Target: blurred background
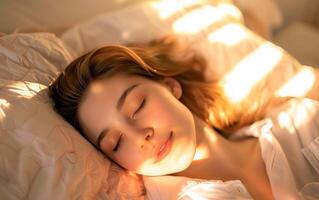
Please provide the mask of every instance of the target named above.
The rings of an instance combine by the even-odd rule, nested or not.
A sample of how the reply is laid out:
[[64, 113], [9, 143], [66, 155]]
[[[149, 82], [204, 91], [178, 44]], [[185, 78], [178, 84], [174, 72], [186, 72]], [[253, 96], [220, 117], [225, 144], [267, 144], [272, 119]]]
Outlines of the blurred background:
[[273, 39], [274, 43], [275, 43], [284, 48], [299, 60], [300, 62], [305, 64], [319, 67], [319, 0], [276, 0], [276, 2], [279, 7], [282, 14], [284, 20], [282, 25], [279, 29], [275, 30]]
[[[211, 2], [225, 1], [234, 3], [242, 12], [244, 16], [246, 26], [261, 36], [273, 42], [284, 49], [296, 58], [302, 64], [314, 66], [319, 66], [319, 0], [207, 0]], [[46, 31], [53, 32], [58, 35], [71, 26], [97, 15], [110, 10], [115, 10], [144, 0], [94, 0], [90, 1], [84, 0], [58, 0], [54, 1], [44, 0], [0, 0], [0, 32], [4, 33], [23, 32]], [[180, 0], [184, 2], [189, 0]]]
[[244, 16], [246, 25], [255, 32], [267, 39], [282, 47], [300, 61], [302, 64], [314, 66], [319, 66], [319, 0], [232, 0], [241, 10]]

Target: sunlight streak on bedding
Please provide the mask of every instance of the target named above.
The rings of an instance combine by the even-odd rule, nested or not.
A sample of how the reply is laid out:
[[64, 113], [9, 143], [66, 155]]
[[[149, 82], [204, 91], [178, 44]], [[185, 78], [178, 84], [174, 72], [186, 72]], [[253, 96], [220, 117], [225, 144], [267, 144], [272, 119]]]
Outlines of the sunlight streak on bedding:
[[[243, 99], [248, 96], [251, 90], [260, 80], [264, 78], [274, 69], [281, 58], [283, 53], [279, 50], [275, 50], [271, 44], [267, 42], [262, 45], [256, 49], [245, 58], [238, 63], [231, 72], [228, 73], [223, 80], [225, 84], [225, 93], [233, 103], [239, 102]], [[272, 58], [270, 59], [265, 59], [265, 57]]]
[[0, 99], [0, 107], [4, 108], [2, 107], [6, 108], [9, 108], [10, 107], [10, 103], [5, 99]]
[[316, 118], [315, 113], [316, 112], [310, 99], [308, 100], [303, 100], [301, 105], [300, 102], [295, 106], [294, 107], [279, 113], [278, 117], [279, 125], [282, 128], [288, 130], [290, 134], [296, 134], [296, 131], [304, 129], [301, 127], [309, 126], [310, 130], [312, 127], [314, 131], [315, 129], [312, 125], [311, 119], [315, 119]]
[[4, 109], [6, 109], [10, 108], [10, 103], [5, 99], [0, 99], [0, 119], [1, 121], [5, 119], [6, 115], [4, 111], [2, 110]]
[[218, 5], [218, 9], [239, 20], [243, 23], [245, 22], [241, 21], [243, 18], [241, 11], [236, 7], [232, 4], [226, 3], [220, 3], [222, 4]]
[[203, 200], [212, 199], [217, 199], [216, 197], [220, 197], [218, 199], [235, 199], [233, 198], [233, 194], [229, 193], [229, 190], [225, 188], [227, 188], [228, 183], [225, 182], [221, 180], [212, 180], [208, 181], [201, 181], [197, 182], [193, 181], [188, 181], [187, 183], [182, 189], [179, 195], [179, 199]]
[[296, 129], [300, 130], [304, 127], [307, 126], [311, 129], [314, 130], [318, 130], [318, 127], [316, 126], [316, 122], [318, 118], [316, 115], [317, 109], [314, 105], [311, 99], [305, 99], [302, 101], [302, 105], [298, 106], [297, 107], [292, 114], [294, 117], [294, 124]]
[[24, 98], [29, 99], [33, 98], [39, 91], [45, 88], [45, 87], [46, 86], [35, 83], [27, 82], [16, 82], [12, 84], [11, 84], [9, 89], [8, 90], [12, 92], [16, 93], [20, 95]]
[[316, 78], [313, 69], [309, 68], [310, 69], [303, 69], [297, 74], [293, 77], [284, 85], [276, 92], [276, 95], [282, 97], [286, 96], [290, 96], [301, 97], [306, 95], [312, 88], [316, 80]]
[[225, 13], [222, 12], [215, 7], [211, 6], [204, 6], [200, 8], [190, 12], [184, 16], [175, 21], [173, 25], [173, 28], [176, 33], [187, 33], [192, 34], [197, 33], [208, 27], [215, 22], [220, 20], [225, 17]]
[[183, 199], [181, 198], [182, 196], [184, 200], [185, 196], [187, 199], [194, 200], [207, 200], [207, 198], [203, 197], [203, 195], [200, 191], [202, 190], [197, 191], [197, 190], [192, 191], [194, 190], [187, 190], [187, 191], [183, 193], [181, 197], [178, 199]]
[[263, 126], [261, 130], [262, 135], [263, 133], [264, 138], [268, 140], [271, 144], [273, 141], [273, 137], [271, 132], [273, 125], [270, 119], [263, 125]]
[[198, 3], [198, 0], [194, 0], [178, 1], [167, 0], [163, 0], [161, 1], [152, 3], [151, 5], [157, 12], [160, 18], [163, 19], [163, 20], [168, 18], [176, 13], [181, 11], [185, 8], [187, 7], [195, 4]]
[[215, 31], [214, 31], [208, 35], [208, 38], [210, 42], [219, 42], [224, 44], [228, 46], [233, 46], [237, 44], [249, 36], [247, 31], [244, 30], [240, 25], [236, 24], [229, 24], [222, 27]]
[[287, 129], [290, 134], [294, 134], [295, 133], [294, 126], [292, 126], [291, 118], [288, 113], [284, 112], [280, 112], [278, 116], [279, 125], [282, 129], [283, 128]]

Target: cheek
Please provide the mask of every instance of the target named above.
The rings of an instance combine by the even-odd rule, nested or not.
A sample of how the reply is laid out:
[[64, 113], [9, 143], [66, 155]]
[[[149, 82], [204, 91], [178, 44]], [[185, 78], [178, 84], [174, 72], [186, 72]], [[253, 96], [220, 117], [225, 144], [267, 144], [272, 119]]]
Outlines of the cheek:
[[134, 149], [131, 149], [127, 148], [122, 150], [114, 157], [114, 161], [118, 163], [122, 167], [131, 171], [134, 171], [140, 167], [143, 163], [145, 159], [144, 158], [141, 152]]
[[156, 121], [161, 124], [158, 125], [171, 125], [175, 126], [179, 124], [183, 124], [187, 123], [188, 125], [191, 114], [191, 112], [179, 101], [178, 100], [169, 98], [163, 99], [157, 98], [159, 99], [154, 100], [149, 110], [148, 116], [152, 116], [152, 120]]

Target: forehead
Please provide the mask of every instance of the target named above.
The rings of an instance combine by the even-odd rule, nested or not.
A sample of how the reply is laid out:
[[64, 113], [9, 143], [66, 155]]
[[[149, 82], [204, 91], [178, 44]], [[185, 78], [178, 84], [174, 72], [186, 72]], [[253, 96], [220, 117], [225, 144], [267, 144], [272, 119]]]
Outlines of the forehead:
[[92, 82], [89, 84], [84, 97], [82, 100], [82, 104], [86, 104], [87, 102], [94, 101], [102, 99], [105, 100], [106, 96], [109, 99], [119, 98], [123, 91], [129, 87], [135, 84], [141, 84], [145, 83], [150, 82], [150, 80], [146, 78], [140, 76], [132, 75], [119, 74], [119, 75], [110, 76], [100, 80], [96, 80]]
[[95, 140], [99, 131], [105, 127], [99, 127], [101, 126], [109, 121], [111, 117], [116, 117], [116, 104], [118, 100], [124, 91], [129, 87], [135, 84], [142, 84], [150, 81], [145, 78], [139, 76], [119, 75], [115, 75], [110, 77], [99, 80], [90, 83], [85, 93], [85, 96], [82, 100], [79, 106], [78, 113], [79, 120], [81, 127], [86, 134], [89, 139], [93, 141]]

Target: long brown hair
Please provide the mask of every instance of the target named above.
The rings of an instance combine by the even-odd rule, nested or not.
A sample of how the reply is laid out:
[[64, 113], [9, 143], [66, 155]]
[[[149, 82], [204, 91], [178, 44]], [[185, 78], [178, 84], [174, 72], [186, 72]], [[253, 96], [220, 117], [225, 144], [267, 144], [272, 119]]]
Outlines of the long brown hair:
[[69, 64], [66, 68], [49, 87], [50, 95], [54, 102], [55, 110], [60, 114], [71, 124], [83, 134], [79, 122], [77, 114], [79, 105], [85, 94], [86, 89], [91, 82], [95, 80], [99, 80], [118, 73], [133, 74], [142, 76], [156, 81], [160, 80], [164, 77], [171, 77], [179, 81], [182, 87], [183, 91], [180, 101], [189, 108], [191, 112], [207, 122], [211, 122], [213, 126], [219, 129], [229, 127], [232, 123], [227, 116], [231, 112], [231, 108], [223, 98], [222, 90], [217, 83], [206, 83], [205, 78], [202, 72], [206, 66], [204, 59], [189, 48], [186, 44], [181, 45], [175, 37], [171, 36], [160, 40], [154, 41], [146, 45], [131, 45], [125, 46], [117, 45], [105, 46], [91, 51], [79, 57]]

